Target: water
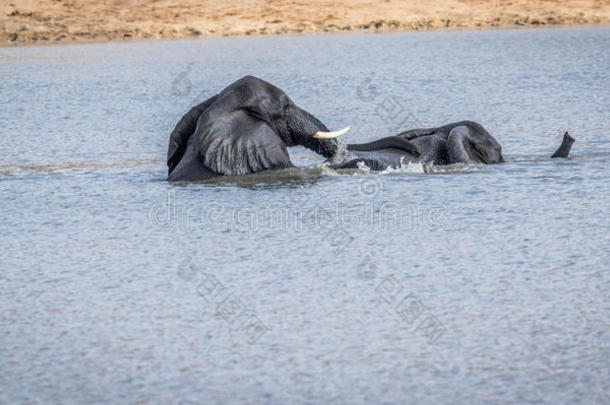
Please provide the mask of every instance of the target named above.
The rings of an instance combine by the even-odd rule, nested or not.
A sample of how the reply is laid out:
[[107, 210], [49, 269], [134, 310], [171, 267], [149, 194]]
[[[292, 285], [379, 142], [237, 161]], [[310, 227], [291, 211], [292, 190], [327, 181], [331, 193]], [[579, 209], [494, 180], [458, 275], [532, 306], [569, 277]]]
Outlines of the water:
[[[609, 28], [501, 31], [222, 39], [13, 48], [0, 48], [0, 202], [1, 290], [0, 403], [306, 403], [440, 403], [455, 402], [610, 403], [609, 252], [610, 77]], [[291, 149], [292, 159], [300, 168], [257, 176], [186, 185], [167, 184], [164, 160], [168, 136], [178, 119], [190, 106], [245, 74], [254, 74], [281, 87], [301, 106], [315, 114], [331, 128], [353, 127], [345, 141], [362, 142], [409, 128], [469, 119], [480, 122], [501, 142], [507, 163], [493, 166], [426, 167], [414, 165], [380, 175], [363, 169], [339, 174], [321, 165], [323, 159], [303, 149]], [[549, 160], [566, 129], [577, 139], [570, 159]]]

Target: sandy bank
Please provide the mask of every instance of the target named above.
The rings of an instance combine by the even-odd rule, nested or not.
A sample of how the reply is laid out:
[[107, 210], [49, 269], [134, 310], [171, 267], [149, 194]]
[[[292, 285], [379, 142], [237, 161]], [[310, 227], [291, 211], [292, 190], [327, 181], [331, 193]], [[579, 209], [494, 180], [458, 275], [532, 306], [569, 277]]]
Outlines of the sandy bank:
[[0, 44], [18, 43], [144, 38], [177, 38], [203, 36], [352, 31], [366, 30], [375, 31], [396, 31], [450, 29], [481, 29], [511, 26], [535, 27], [553, 25], [610, 25], [610, 0], [384, 0], [380, 1], [352, 0], [325, 1], [321, 0], [296, 1], [262, 0], [108, 0], [99, 2], [91, 0], [0, 0]]

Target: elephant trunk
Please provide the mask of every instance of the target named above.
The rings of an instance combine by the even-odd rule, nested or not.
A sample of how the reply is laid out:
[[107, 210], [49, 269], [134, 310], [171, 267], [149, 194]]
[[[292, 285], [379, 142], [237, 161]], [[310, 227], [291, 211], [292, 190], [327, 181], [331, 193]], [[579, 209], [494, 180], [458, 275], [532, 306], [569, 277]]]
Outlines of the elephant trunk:
[[296, 106], [292, 106], [288, 114], [288, 131], [292, 141], [291, 144], [295, 145], [299, 144], [329, 159], [336, 154], [339, 144], [337, 140], [333, 138], [329, 139], [325, 139], [316, 137], [317, 134], [329, 132], [328, 128], [318, 119], [308, 112]]

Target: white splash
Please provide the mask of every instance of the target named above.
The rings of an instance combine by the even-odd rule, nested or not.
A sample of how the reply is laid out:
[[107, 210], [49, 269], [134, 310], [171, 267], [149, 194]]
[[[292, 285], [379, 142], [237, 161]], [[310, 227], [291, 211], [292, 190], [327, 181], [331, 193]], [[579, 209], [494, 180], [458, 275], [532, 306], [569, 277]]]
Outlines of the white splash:
[[327, 176], [338, 176], [342, 174], [335, 170], [331, 167], [330, 166], [328, 162], [325, 162], [315, 167], [319, 169], [321, 174]]
[[403, 158], [401, 157], [400, 166], [396, 167], [389, 167], [379, 173], [382, 174], [386, 174], [407, 173], [429, 173], [425, 164], [421, 162], [409, 162], [405, 163]]
[[360, 161], [361, 162], [357, 162], [357, 169], [363, 173], [366, 174], [370, 173], [371, 170], [364, 162]]

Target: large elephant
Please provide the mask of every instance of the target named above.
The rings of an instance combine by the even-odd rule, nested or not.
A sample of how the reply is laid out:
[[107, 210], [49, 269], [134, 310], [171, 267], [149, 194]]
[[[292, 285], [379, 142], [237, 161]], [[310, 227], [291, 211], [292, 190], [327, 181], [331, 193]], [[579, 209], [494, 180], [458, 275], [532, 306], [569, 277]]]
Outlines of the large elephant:
[[500, 163], [504, 161], [500, 144], [489, 132], [478, 123], [470, 121], [463, 121], [434, 128], [408, 130], [397, 135], [362, 144], [347, 144], [347, 152], [340, 160], [336, 159], [330, 164], [336, 168], [356, 168], [361, 161], [373, 170], [383, 170], [390, 167], [398, 167], [405, 163], [417, 162], [432, 163], [438, 165], [442, 165], [458, 163], [480, 163], [487, 164]]
[[265, 170], [286, 168], [292, 166], [287, 150], [289, 146], [302, 145], [327, 158], [334, 156], [338, 148], [338, 143], [334, 138], [346, 132], [349, 128], [334, 132], [329, 132], [327, 127], [315, 117], [295, 104], [283, 91], [269, 83], [252, 76], [247, 76], [230, 85], [218, 94], [191, 109], [178, 123], [170, 136], [167, 159], [169, 181], [186, 181], [203, 180], [222, 175], [242, 175], [256, 173]]

